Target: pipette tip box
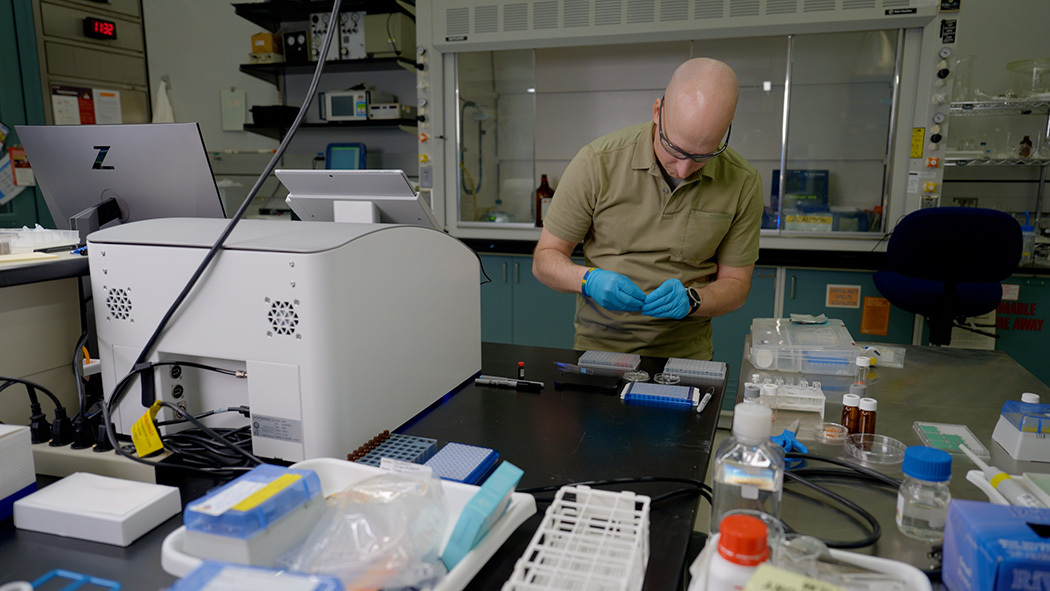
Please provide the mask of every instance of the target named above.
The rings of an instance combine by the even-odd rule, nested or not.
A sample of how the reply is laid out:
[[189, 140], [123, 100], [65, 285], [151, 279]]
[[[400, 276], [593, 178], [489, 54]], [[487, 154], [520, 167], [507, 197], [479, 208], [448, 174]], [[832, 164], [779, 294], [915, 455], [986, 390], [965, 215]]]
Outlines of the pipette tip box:
[[578, 366], [594, 370], [599, 375], [619, 375], [638, 368], [642, 358], [636, 354], [622, 353], [603, 351], [588, 350], [578, 359]]
[[1014, 460], [1025, 461], [1050, 462], [1050, 404], [1026, 403], [1019, 401], [1008, 401], [1003, 404], [1000, 416], [991, 438], [1004, 448]]
[[410, 463], [422, 464], [435, 455], [437, 448], [437, 441], [433, 439], [394, 433], [385, 437], [371, 450], [359, 450], [347, 458], [352, 461], [378, 467], [384, 457]]
[[475, 495], [468, 501], [455, 525], [449, 540], [442, 554], [442, 561], [449, 570], [453, 569], [482, 539], [496, 520], [500, 518], [508, 505], [511, 497], [523, 474], [521, 469], [508, 462], [502, 462], [484, 483]]
[[238, 563], [271, 566], [276, 558], [309, 533], [325, 512], [319, 477], [313, 471], [263, 464], [186, 506], [183, 519], [186, 530], [185, 551], [199, 557]]
[[499, 457], [498, 452], [489, 448], [474, 446], [458, 443], [448, 443], [424, 464], [430, 467], [435, 475], [443, 479], [470, 484], [475, 484], [480, 481], [491, 471]]
[[690, 408], [698, 405], [700, 393], [697, 387], [639, 382], [628, 382], [621, 391], [621, 397], [624, 401], [650, 405]]
[[679, 377], [682, 385], [702, 386], [707, 385], [717, 385], [726, 379], [727, 366], [724, 362], [678, 358], [668, 358], [662, 373], [675, 375]]

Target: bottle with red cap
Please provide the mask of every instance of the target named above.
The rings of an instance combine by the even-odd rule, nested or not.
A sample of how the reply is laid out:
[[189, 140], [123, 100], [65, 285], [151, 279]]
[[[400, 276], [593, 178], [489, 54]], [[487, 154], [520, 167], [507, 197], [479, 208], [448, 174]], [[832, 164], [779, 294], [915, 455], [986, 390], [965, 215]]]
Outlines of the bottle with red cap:
[[767, 526], [762, 520], [750, 515], [734, 513], [726, 516], [720, 523], [717, 552], [712, 556], [708, 573], [707, 591], [734, 591], [744, 589], [756, 570], [757, 566], [768, 559], [769, 555]]

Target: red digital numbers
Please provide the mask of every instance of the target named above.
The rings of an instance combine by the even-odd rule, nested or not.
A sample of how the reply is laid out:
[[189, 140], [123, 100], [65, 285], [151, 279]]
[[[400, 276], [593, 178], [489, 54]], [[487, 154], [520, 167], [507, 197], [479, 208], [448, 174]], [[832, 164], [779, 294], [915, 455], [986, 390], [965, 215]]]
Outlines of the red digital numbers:
[[116, 27], [115, 22], [89, 17], [84, 19], [84, 32], [87, 37], [102, 39], [116, 39]]

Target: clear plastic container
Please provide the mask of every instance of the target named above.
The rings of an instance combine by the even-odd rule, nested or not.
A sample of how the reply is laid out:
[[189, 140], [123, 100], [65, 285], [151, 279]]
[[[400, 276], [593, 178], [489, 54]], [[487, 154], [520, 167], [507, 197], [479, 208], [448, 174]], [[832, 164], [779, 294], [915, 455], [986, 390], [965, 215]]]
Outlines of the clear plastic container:
[[752, 322], [752, 343], [749, 360], [756, 369], [828, 375], [844, 375], [853, 376], [857, 348], [849, 332], [841, 320], [829, 319], [826, 324], [815, 325], [807, 324], [793, 324], [790, 319], [758, 319]]
[[779, 517], [782, 494], [785, 463], [784, 449], [770, 440], [772, 425], [772, 409], [760, 404], [741, 403], [735, 406], [732, 433], [718, 448], [715, 458], [711, 523], [712, 534], [716, 533], [720, 522], [727, 512], [736, 509], [751, 509]]
[[1019, 98], [1038, 99], [1050, 98], [1050, 58], [1036, 58], [1011, 62], [1006, 65], [1010, 75], [1011, 88]]
[[906, 446], [898, 440], [887, 436], [862, 433], [853, 433], [847, 437], [844, 446], [847, 456], [851, 457], [865, 465], [874, 465], [895, 464], [903, 462]]
[[938, 542], [943, 538], [948, 508], [951, 500], [949, 485], [951, 474], [952, 458], [947, 452], [923, 446], [911, 446], [905, 452], [902, 468], [904, 478], [899, 489], [896, 508], [896, 523], [901, 533], [910, 538], [931, 542]]

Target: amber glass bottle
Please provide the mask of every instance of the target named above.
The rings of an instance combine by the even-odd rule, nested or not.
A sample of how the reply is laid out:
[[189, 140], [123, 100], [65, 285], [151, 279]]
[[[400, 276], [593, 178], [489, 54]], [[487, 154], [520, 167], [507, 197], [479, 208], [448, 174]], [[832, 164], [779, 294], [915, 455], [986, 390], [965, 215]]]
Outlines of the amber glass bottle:
[[541, 182], [535, 193], [535, 205], [536, 221], [535, 223], [537, 227], [542, 227], [544, 218], [548, 207], [554, 194], [554, 190], [550, 187], [546, 173], [541, 176]]

